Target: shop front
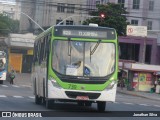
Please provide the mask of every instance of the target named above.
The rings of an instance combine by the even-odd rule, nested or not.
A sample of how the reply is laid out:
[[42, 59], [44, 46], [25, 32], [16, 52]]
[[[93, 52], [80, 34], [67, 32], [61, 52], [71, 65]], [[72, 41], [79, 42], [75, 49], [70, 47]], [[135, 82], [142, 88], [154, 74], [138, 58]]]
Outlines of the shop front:
[[154, 74], [156, 71], [160, 71], [160, 66], [154, 65], [143, 64], [137, 63], [124, 63], [124, 65], [123, 69], [128, 70], [128, 75], [127, 77], [129, 84], [128, 88], [131, 90], [137, 91], [141, 91], [150, 92], [152, 88], [156, 87], [155, 86], [155, 84], [156, 78]]

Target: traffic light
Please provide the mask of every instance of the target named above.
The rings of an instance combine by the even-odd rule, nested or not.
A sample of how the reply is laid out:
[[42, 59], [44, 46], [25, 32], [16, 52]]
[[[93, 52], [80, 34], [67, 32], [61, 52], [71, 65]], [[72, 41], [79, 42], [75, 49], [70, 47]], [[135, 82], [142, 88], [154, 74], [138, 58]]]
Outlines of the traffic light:
[[106, 17], [104, 13], [100, 13], [100, 17], [103, 19]]

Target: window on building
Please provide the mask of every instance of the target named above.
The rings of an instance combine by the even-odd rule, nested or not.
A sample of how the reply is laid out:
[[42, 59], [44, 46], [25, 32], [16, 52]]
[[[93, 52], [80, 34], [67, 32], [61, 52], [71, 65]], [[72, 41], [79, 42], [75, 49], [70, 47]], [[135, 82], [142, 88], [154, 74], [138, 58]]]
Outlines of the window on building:
[[133, 9], [139, 9], [140, 4], [140, 0], [133, 0]]
[[140, 48], [140, 44], [131, 43], [133, 44], [129, 43], [120, 43], [120, 47], [121, 53], [120, 59], [129, 60], [133, 60], [138, 62], [139, 60], [139, 54]]
[[66, 20], [66, 25], [73, 25], [73, 20]]
[[131, 20], [131, 25], [138, 26], [138, 20]]
[[146, 45], [145, 58], [145, 62], [146, 64], [150, 64], [151, 62], [151, 57], [152, 45]]
[[96, 5], [100, 4], [100, 0], [96, 0]]
[[118, 2], [121, 6], [122, 7], [124, 8], [125, 4], [125, 0], [118, 0]]
[[[56, 24], [58, 24], [63, 20], [58, 19], [56, 20]], [[63, 21], [62, 23], [59, 25], [63, 25]]]
[[154, 7], [154, 1], [149, 1], [149, 11], [153, 11]]
[[147, 29], [150, 30], [152, 30], [152, 21], [148, 21]]
[[68, 4], [67, 7], [67, 13], [74, 13], [75, 5], [73, 4]]
[[58, 3], [57, 10], [57, 12], [65, 12], [65, 4], [63, 3]]

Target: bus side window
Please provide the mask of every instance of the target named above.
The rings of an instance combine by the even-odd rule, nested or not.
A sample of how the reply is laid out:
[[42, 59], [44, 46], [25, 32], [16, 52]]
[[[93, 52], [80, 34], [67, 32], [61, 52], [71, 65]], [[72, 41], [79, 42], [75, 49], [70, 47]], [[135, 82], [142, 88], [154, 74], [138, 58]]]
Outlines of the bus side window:
[[34, 52], [33, 63], [35, 64], [38, 60], [37, 56], [38, 52], [38, 46], [37, 42], [35, 42], [34, 47]]
[[40, 65], [41, 61], [40, 58], [41, 54], [40, 56], [41, 48], [41, 41], [38, 41], [38, 45], [37, 58]]

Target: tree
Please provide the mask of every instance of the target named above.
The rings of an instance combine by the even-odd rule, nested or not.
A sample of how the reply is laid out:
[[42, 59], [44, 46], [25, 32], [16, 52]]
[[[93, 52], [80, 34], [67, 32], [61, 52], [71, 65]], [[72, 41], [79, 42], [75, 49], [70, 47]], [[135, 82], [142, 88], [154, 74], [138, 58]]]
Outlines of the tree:
[[120, 35], [125, 35], [126, 33], [126, 27], [129, 23], [126, 22], [127, 19], [126, 18], [124, 15], [125, 14], [127, 14], [127, 12], [125, 8], [122, 8], [120, 4], [109, 3], [105, 5], [97, 5], [98, 10], [90, 13], [90, 15], [95, 16], [101, 16], [99, 17], [94, 17], [83, 22], [83, 24], [95, 23], [99, 25], [99, 26], [108, 27], [115, 28], [119, 36]]
[[0, 14], [0, 36], [5, 36], [9, 34], [10, 33], [15, 33], [19, 32], [19, 21], [18, 20], [14, 20], [10, 18], [9, 17], [4, 15], [5, 14]]

